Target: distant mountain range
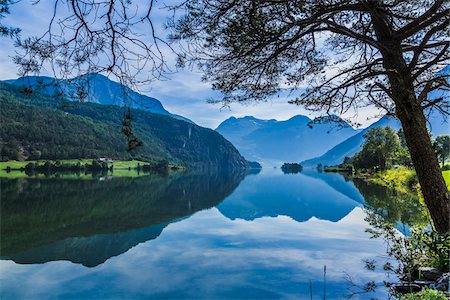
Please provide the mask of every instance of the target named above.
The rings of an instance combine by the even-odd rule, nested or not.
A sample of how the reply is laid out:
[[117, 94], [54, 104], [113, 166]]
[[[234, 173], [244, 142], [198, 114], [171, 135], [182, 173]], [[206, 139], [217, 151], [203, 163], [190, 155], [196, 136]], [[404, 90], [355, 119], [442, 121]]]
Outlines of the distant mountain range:
[[320, 163], [324, 165], [337, 165], [343, 162], [345, 157], [351, 157], [361, 150], [361, 147], [364, 141], [364, 135], [369, 129], [380, 126], [383, 127], [389, 126], [396, 130], [398, 130], [401, 126], [398, 120], [388, 117], [384, 117], [379, 120], [363, 130], [340, 143], [335, 146], [331, 149], [322, 155], [318, 157], [312, 159], [306, 160], [301, 162], [302, 166], [307, 167], [312, 166], [316, 166]]
[[[353, 128], [338, 117], [334, 116], [311, 120], [310, 118], [302, 115], [297, 115], [285, 121], [269, 120], [262, 120], [249, 116], [241, 118], [232, 117], [224, 121], [217, 127], [216, 131], [220, 133], [237, 147], [241, 154], [250, 160], [279, 163], [280, 162], [297, 162], [319, 156], [327, 151], [337, 144], [359, 132]], [[331, 119], [337, 122], [330, 122]]]
[[[248, 116], [241, 118], [231, 117], [220, 124], [216, 130], [235, 145], [242, 155], [249, 159], [265, 163], [278, 164], [282, 162], [299, 162], [306, 167], [314, 167], [320, 163], [324, 165], [337, 165], [343, 162], [345, 157], [351, 157], [361, 150], [364, 139], [364, 135], [369, 129], [379, 126], [389, 126], [396, 130], [400, 129], [401, 125], [399, 121], [392, 117], [383, 117], [363, 130], [356, 130], [336, 116], [312, 120], [305, 116], [297, 115], [286, 121], [268, 120], [263, 120]], [[428, 117], [428, 125], [433, 136], [449, 134], [449, 124], [440, 113], [433, 111]]]
[[90, 74], [83, 77], [79, 77], [69, 80], [59, 80], [54, 78], [43, 76], [27, 76], [16, 79], [6, 80], [3, 82], [24, 88], [30, 88], [35, 91], [53, 96], [63, 96], [65, 100], [87, 102], [106, 105], [129, 106], [133, 108], [148, 111], [159, 114], [166, 115], [185, 121], [192, 122], [192, 121], [184, 117], [168, 112], [163, 106], [159, 100], [145, 95], [140, 94], [100, 74]]

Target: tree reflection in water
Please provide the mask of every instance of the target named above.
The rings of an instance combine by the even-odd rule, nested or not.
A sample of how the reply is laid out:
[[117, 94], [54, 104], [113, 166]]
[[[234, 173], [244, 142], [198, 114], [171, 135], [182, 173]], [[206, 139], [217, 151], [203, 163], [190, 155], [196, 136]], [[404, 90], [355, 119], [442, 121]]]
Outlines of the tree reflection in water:
[[107, 180], [82, 180], [22, 178], [18, 179], [1, 179], [1, 212], [2, 210], [0, 252], [3, 257], [11, 259], [18, 263], [39, 263], [56, 260], [69, 260], [91, 267], [102, 263], [111, 257], [121, 254], [137, 244], [157, 237], [167, 225], [201, 210], [213, 207], [219, 203], [234, 190], [245, 176], [244, 172], [226, 173], [197, 173], [174, 174], [164, 177], [155, 175], [133, 178], [114, 178]]
[[[372, 226], [366, 230], [371, 233], [373, 238], [383, 238], [386, 244], [386, 256], [382, 257], [382, 261], [374, 259], [366, 260], [366, 268], [373, 271], [380, 267], [390, 275], [391, 281], [384, 281], [382, 286], [390, 288], [390, 295], [394, 297], [400, 297], [400, 291], [408, 292], [416, 292], [425, 286], [422, 275], [419, 270], [422, 267], [434, 267], [442, 273], [449, 271], [450, 235], [437, 233], [431, 230], [429, 216], [427, 210], [420, 202], [418, 196], [412, 193], [404, 193], [362, 180], [355, 180], [355, 185], [364, 197], [367, 203], [366, 212], [366, 221]], [[379, 286], [373, 281], [367, 283], [363, 286], [356, 285], [350, 275], [345, 274], [349, 287], [349, 297], [374, 291]], [[429, 281], [426, 286], [430, 286]]]

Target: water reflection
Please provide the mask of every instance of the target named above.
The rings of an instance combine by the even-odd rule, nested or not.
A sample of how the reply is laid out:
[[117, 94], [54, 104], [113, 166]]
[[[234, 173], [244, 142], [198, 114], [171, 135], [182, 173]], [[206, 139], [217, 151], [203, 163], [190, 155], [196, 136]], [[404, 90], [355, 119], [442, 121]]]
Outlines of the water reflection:
[[[244, 174], [179, 174], [165, 177], [117, 178], [104, 181], [82, 180], [40, 179], [2, 180], [1, 254], [3, 259], [0, 263], [0, 297], [5, 298], [205, 298], [284, 298], [309, 299], [311, 287], [314, 299], [324, 299], [323, 266], [327, 265], [326, 299], [342, 299], [348, 294], [344, 271], [352, 276], [356, 284], [373, 281], [381, 285], [385, 277], [384, 271], [367, 272], [364, 268], [364, 259], [383, 255], [385, 248], [383, 241], [369, 239], [370, 235], [364, 231], [368, 226], [364, 209], [365, 199], [372, 205], [384, 205], [377, 197], [386, 197], [369, 185], [351, 180], [340, 175], [305, 171], [299, 174], [284, 175], [278, 170], [264, 170], [259, 174], [252, 174], [244, 178]], [[361, 299], [386, 297], [386, 290], [378, 290], [369, 295], [361, 295]]]
[[412, 193], [400, 193], [393, 189], [389, 189], [379, 185], [360, 179], [355, 179], [354, 184], [363, 196], [368, 207], [375, 213], [384, 216], [384, 221], [393, 225], [396, 224], [398, 229], [406, 234], [408, 225], [420, 225], [425, 226], [431, 223], [427, 213], [426, 208], [421, 204], [417, 195]]
[[[261, 177], [257, 177], [247, 178], [244, 186], [238, 190], [225, 201], [218, 206], [221, 213], [232, 220], [237, 219], [252, 220], [263, 217], [275, 217], [281, 215], [290, 217], [299, 222], [304, 222], [314, 217], [324, 220], [335, 222], [339, 221], [347, 215], [356, 207], [361, 207], [363, 199], [355, 187], [346, 195], [347, 190], [352, 188], [351, 183], [339, 179], [333, 180], [329, 180], [316, 172], [316, 173], [288, 175], [280, 176], [277, 174], [272, 174]], [[352, 198], [353, 194], [360, 195]]]
[[165, 177], [157, 176], [150, 176], [134, 178], [113, 178], [105, 181], [93, 180], [33, 179], [2, 179], [1, 200], [1, 255], [20, 263], [39, 263], [56, 260], [68, 260], [92, 267], [102, 263], [110, 257], [121, 254], [139, 243], [156, 238], [169, 223], [192, 214], [197, 211], [215, 206], [235, 189], [244, 176], [242, 173], [226, 174], [177, 174]]

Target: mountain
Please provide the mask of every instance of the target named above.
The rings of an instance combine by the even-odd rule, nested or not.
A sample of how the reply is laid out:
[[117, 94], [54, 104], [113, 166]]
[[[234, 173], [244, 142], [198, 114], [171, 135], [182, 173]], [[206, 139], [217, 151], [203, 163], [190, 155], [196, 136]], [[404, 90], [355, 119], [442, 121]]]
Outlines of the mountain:
[[369, 129], [380, 126], [382, 127], [389, 126], [397, 130], [401, 127], [399, 121], [393, 118], [384, 117], [379, 120], [355, 135], [347, 139], [335, 146], [324, 154], [318, 157], [300, 162], [304, 167], [315, 166], [320, 163], [324, 165], [337, 165], [343, 162], [345, 157], [351, 157], [361, 150], [362, 145], [364, 141], [364, 135]]
[[[242, 155], [251, 160], [266, 162], [270, 161], [275, 162], [297, 162], [321, 155], [339, 143], [358, 132], [352, 128], [352, 127], [336, 116], [317, 118], [313, 120], [305, 116], [297, 115], [285, 121], [269, 120], [262, 120], [249, 116], [241, 118], [232, 117], [224, 121], [217, 127], [216, 131], [220, 133], [237, 147]], [[330, 122], [330, 119], [337, 122]]]
[[132, 156], [128, 151], [128, 146], [125, 136], [120, 132], [125, 111], [123, 107], [90, 103], [68, 102], [61, 98], [37, 93], [31, 95], [23, 94], [20, 88], [0, 82], [0, 135], [2, 160], [23, 158], [36, 159], [59, 159], [112, 157], [118, 159], [128, 159], [133, 158], [149, 161], [165, 160], [185, 164], [192, 168], [235, 169], [246, 168], [248, 164], [231, 143], [213, 130], [167, 116], [136, 109], [131, 109], [133, 133], [145, 144], [134, 151]]
[[[167, 115], [184, 121], [193, 122], [184, 117], [178, 115], [172, 114], [165, 109], [159, 100], [138, 93], [100, 74], [90, 74], [83, 77], [79, 77], [69, 80], [59, 80], [54, 78], [43, 76], [27, 76], [5, 81], [4, 82], [24, 88], [30, 88], [44, 94], [55, 96], [62, 95], [66, 100], [88, 102], [106, 105], [112, 105], [123, 106], [126, 104], [133, 108], [140, 109], [163, 115]], [[85, 97], [80, 98], [81, 95], [85, 95]]]

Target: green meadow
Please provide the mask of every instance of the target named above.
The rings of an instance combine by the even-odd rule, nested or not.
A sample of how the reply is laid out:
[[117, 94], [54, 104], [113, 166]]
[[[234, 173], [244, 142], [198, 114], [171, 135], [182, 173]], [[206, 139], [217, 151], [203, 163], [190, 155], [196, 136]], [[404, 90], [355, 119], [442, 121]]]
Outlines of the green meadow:
[[[15, 178], [22, 178], [29, 177], [25, 172], [21, 171], [26, 165], [30, 163], [34, 163], [37, 165], [43, 165], [47, 161], [56, 162], [56, 160], [36, 160], [34, 161], [12, 161], [0, 162], [0, 177]], [[135, 177], [144, 175], [143, 171], [139, 173], [136, 170], [137, 165], [140, 164], [141, 166], [148, 163], [142, 161], [136, 160], [129, 161], [116, 161], [108, 163], [108, 167], [113, 166], [113, 172], [109, 172], [108, 175], [118, 177]], [[73, 165], [78, 163], [83, 164], [91, 164], [93, 160], [91, 159], [70, 159], [66, 160], [58, 160], [62, 164], [69, 164]], [[82, 173], [78, 174], [74, 173], [63, 173], [58, 175], [59, 177], [68, 178], [92, 178], [92, 174], [86, 174]], [[37, 174], [33, 177], [45, 177], [45, 174]], [[6, 170], [8, 167], [12, 170], [9, 172]]]

